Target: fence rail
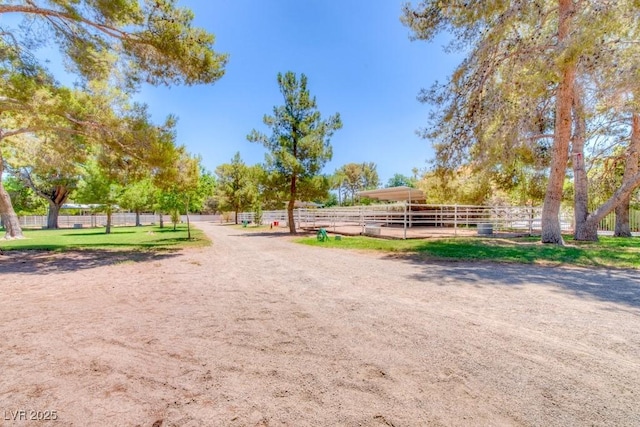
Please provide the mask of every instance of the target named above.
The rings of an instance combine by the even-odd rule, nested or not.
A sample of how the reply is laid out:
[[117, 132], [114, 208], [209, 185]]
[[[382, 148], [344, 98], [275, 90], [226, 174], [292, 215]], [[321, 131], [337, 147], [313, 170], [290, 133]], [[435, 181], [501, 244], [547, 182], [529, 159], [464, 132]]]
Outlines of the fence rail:
[[[297, 227], [309, 227], [347, 225], [363, 227], [368, 224], [378, 224], [382, 226], [392, 226], [415, 227], [423, 226], [436, 227], [471, 228], [476, 227], [480, 224], [491, 224], [495, 230], [512, 230], [532, 233], [541, 232], [541, 221], [542, 207], [530, 207], [454, 205], [434, 205], [402, 203], [364, 206], [338, 207], [315, 209], [302, 208], [294, 210], [294, 218]], [[286, 209], [262, 212], [262, 224], [276, 223], [285, 227], [288, 221]], [[560, 224], [563, 232], [572, 232], [574, 228], [573, 210], [563, 210], [560, 214]], [[612, 232], [615, 224], [615, 215], [612, 213], [603, 219], [599, 225], [599, 231]], [[630, 214], [630, 226], [632, 231], [636, 232], [640, 231], [640, 211], [632, 210]], [[255, 222], [255, 215], [252, 211], [238, 214], [238, 221]]]

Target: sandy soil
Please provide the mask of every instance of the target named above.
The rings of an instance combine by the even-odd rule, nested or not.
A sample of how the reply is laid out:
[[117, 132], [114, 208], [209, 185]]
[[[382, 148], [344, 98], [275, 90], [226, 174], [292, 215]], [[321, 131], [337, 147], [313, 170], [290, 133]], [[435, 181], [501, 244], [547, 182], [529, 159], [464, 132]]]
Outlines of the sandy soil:
[[[640, 425], [640, 275], [635, 271], [555, 268], [472, 263], [434, 263], [417, 259], [303, 246], [292, 243], [285, 233], [250, 233], [227, 226], [199, 224], [215, 240], [212, 247], [158, 255], [84, 253], [68, 255], [10, 253], [0, 257], [0, 425], [123, 426], [443, 426], [514, 425], [549, 426], [601, 425], [622, 426]], [[56, 421], [23, 421], [48, 415]]]

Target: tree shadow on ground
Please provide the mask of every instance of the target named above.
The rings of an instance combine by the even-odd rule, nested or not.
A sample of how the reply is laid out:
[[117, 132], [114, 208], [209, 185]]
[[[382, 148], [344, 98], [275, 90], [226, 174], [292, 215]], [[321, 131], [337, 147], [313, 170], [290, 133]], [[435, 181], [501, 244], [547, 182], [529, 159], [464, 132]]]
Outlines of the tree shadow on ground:
[[16, 273], [32, 275], [44, 275], [53, 273], [81, 271], [103, 266], [125, 263], [133, 263], [153, 261], [157, 261], [178, 256], [180, 249], [167, 249], [150, 251], [132, 250], [87, 250], [70, 250], [62, 252], [58, 252], [35, 250], [19, 250], [5, 251], [0, 257], [0, 273]]
[[[83, 232], [82, 234], [72, 233], [61, 234], [60, 236], [81, 237], [85, 236], [89, 237], [90, 236], [107, 235], [108, 234], [104, 231], [97, 231], [93, 232]], [[114, 234], [119, 234], [117, 235], [126, 234], [133, 234], [136, 232], [132, 231], [126, 231], [118, 230], [117, 233], [111, 233]]]
[[[582, 268], [567, 266], [553, 266], [483, 262], [433, 261], [417, 255], [402, 255], [394, 254], [384, 257], [389, 259], [400, 260], [420, 266], [424, 271], [419, 274], [413, 274], [408, 277], [418, 281], [434, 283], [438, 286], [455, 286], [459, 285], [484, 286], [503, 286], [514, 287], [534, 284], [554, 287], [557, 291], [580, 297], [618, 304], [638, 309], [640, 305], [640, 273], [636, 270], [597, 268]], [[441, 280], [445, 276], [450, 280]]]

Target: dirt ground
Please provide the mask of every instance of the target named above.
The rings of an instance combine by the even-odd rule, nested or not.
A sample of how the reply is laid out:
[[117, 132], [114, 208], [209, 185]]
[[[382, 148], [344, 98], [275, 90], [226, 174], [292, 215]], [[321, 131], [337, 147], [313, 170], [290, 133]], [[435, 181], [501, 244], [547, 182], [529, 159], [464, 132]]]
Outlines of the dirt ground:
[[[285, 233], [251, 233], [228, 226], [200, 223], [200, 227], [215, 241], [212, 247], [155, 255], [123, 254], [107, 256], [93, 252], [72, 255], [10, 253], [0, 257], [0, 425], [123, 426], [465, 426], [494, 425], [561, 426], [640, 426], [640, 276], [637, 271], [584, 269], [474, 263], [437, 263], [411, 258], [304, 246], [293, 243]], [[31, 418], [50, 418], [35, 423]]]

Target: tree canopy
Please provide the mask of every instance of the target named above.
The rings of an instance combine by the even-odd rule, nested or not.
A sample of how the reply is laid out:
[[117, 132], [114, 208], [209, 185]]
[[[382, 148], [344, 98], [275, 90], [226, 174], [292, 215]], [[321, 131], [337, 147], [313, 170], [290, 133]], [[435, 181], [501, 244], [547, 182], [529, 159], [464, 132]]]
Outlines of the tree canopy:
[[274, 107], [272, 116], [265, 115], [263, 119], [264, 124], [271, 129], [271, 135], [266, 135], [254, 129], [247, 137], [249, 141], [263, 144], [268, 150], [265, 169], [274, 176], [270, 182], [282, 189], [286, 186], [288, 197], [287, 208], [290, 233], [296, 233], [293, 211], [296, 199], [300, 197], [305, 202], [321, 195], [325, 196], [329, 186], [328, 179], [320, 175], [321, 168], [332, 158], [330, 139], [334, 132], [343, 126], [338, 113], [324, 120], [317, 107], [315, 97], [311, 97], [307, 84], [307, 77], [302, 73], [299, 78], [291, 71], [284, 74], [279, 73], [277, 79], [280, 91], [284, 99], [284, 105]]
[[235, 223], [238, 224], [238, 214], [252, 207], [257, 200], [258, 196], [258, 178], [254, 168], [246, 165], [242, 159], [238, 151], [234, 156], [230, 163], [223, 164], [218, 166], [215, 171], [217, 178], [216, 192], [218, 199], [218, 209], [232, 211], [235, 213]]
[[0, 4], [0, 14], [20, 14], [23, 18], [22, 25], [14, 26], [3, 25], [2, 47], [25, 64], [38, 62], [33, 53], [35, 49], [53, 42], [58, 47], [69, 70], [88, 80], [108, 79], [116, 68], [129, 85], [135, 85], [141, 81], [153, 84], [182, 84], [211, 83], [222, 77], [228, 56], [213, 51], [214, 36], [201, 29], [192, 26], [194, 15], [189, 9], [176, 7], [176, 0], [143, 0], [93, 1], [89, 0], [67, 1], [44, 0], [37, 2], [25, 0]]
[[338, 185], [338, 191], [344, 194], [345, 201], [348, 195], [351, 199], [351, 203], [355, 204], [355, 196], [358, 191], [377, 188], [380, 184], [377, 169], [377, 165], [373, 162], [365, 162], [361, 163], [349, 163], [342, 166], [335, 171], [334, 176], [334, 180]]

